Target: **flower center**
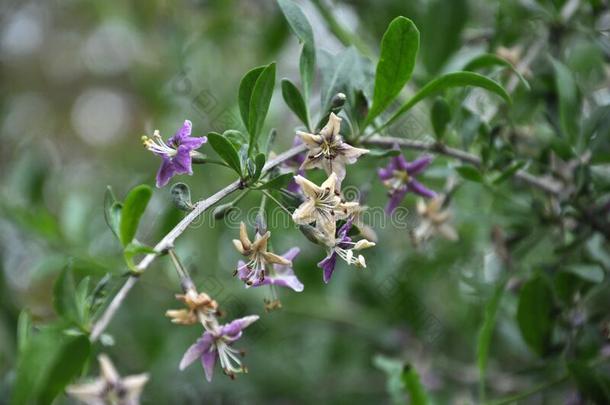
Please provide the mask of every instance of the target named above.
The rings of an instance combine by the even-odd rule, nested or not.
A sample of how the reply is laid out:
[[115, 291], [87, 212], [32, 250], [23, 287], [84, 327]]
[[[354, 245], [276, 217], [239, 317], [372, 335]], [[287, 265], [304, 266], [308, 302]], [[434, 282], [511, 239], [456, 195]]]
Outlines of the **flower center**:
[[164, 155], [170, 157], [174, 157], [177, 153], [176, 149], [171, 147], [164, 142], [159, 133], [156, 129], [152, 137], [142, 136], [142, 141], [145, 147], [152, 152], [159, 155]]
[[248, 371], [242, 366], [241, 360], [239, 358], [240, 352], [236, 349], [230, 346], [221, 338], [216, 341], [216, 349], [217, 349], [221, 367], [222, 367], [225, 373], [231, 377], [234, 377], [234, 374]]
[[394, 170], [391, 178], [385, 181], [384, 180], [384, 185], [388, 188], [392, 190], [397, 190], [409, 183], [410, 177], [406, 170]]

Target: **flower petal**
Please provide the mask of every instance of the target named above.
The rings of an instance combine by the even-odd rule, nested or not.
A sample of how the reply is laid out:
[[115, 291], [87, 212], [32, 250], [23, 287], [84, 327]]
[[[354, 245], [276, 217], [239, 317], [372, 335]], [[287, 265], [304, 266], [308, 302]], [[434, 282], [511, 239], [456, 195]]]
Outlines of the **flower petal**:
[[174, 165], [170, 159], [164, 155], [160, 157], [162, 158], [162, 162], [156, 176], [156, 184], [157, 188], [161, 188], [165, 186], [169, 181], [176, 173]]
[[176, 155], [172, 158], [172, 162], [175, 168], [176, 174], [186, 174], [193, 175], [192, 166], [192, 158], [190, 155], [190, 149], [184, 145], [180, 145], [177, 150]]
[[411, 175], [415, 175], [421, 172], [428, 167], [432, 160], [432, 156], [428, 155], [425, 155], [421, 157], [410, 163], [407, 163], [404, 169]]
[[194, 344], [189, 347], [183, 356], [179, 365], [179, 369], [183, 370], [195, 361], [196, 359], [201, 357], [203, 353], [209, 350], [212, 344], [214, 337], [208, 332], [204, 332], [201, 338], [198, 339]]
[[391, 193], [390, 197], [385, 209], [386, 214], [391, 215], [394, 211], [400, 204], [408, 191], [408, 187], [401, 187], [401, 188]]
[[292, 218], [295, 223], [302, 225], [309, 224], [315, 221], [317, 217], [315, 215], [315, 200], [310, 198], [298, 207], [293, 213]]
[[329, 282], [331, 278], [335, 268], [337, 259], [337, 255], [334, 251], [324, 259], [317, 264], [323, 271], [323, 279], [325, 283]]
[[181, 128], [170, 138], [169, 137], [168, 143], [170, 146], [177, 147], [182, 144], [183, 140], [191, 135], [192, 126], [192, 122], [189, 120], [185, 120]]
[[300, 186], [305, 195], [312, 197], [316, 197], [317, 194], [321, 193], [321, 188], [315, 184], [304, 177], [299, 175], [294, 177], [295, 182]]
[[414, 179], [412, 177], [408, 184], [409, 189], [414, 192], [424, 197], [432, 198], [436, 196], [436, 193], [426, 187], [421, 183]]
[[208, 137], [205, 136], [201, 137], [187, 137], [182, 140], [180, 144], [180, 145], [188, 147], [191, 150], [195, 150], [199, 148], [205, 143], [207, 142], [207, 138]]
[[215, 350], [208, 350], [201, 355], [201, 361], [204, 371], [207, 382], [211, 382], [213, 374], [214, 367], [216, 360], [217, 354]]
[[234, 320], [228, 324], [222, 326], [222, 330], [221, 333], [226, 336], [231, 338], [235, 338], [241, 336], [241, 332], [246, 328], [259, 319], [259, 315], [252, 315]]

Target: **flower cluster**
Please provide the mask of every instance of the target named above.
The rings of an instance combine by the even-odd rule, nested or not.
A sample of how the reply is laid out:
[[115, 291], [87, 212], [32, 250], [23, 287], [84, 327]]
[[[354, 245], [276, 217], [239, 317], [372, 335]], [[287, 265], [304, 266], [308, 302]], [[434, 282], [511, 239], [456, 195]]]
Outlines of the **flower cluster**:
[[199, 293], [191, 286], [184, 295], [177, 295], [178, 299], [186, 304], [189, 309], [175, 310], [170, 310], [165, 313], [174, 323], [183, 324], [192, 324], [198, 322], [203, 326], [204, 332], [196, 342], [187, 349], [179, 365], [181, 371], [198, 359], [200, 360], [207, 380], [212, 381], [213, 371], [217, 358], [224, 373], [233, 379], [237, 373], [247, 372], [240, 359], [243, 353], [231, 346], [241, 337], [243, 330], [259, 319], [258, 315], [252, 315], [237, 319], [227, 324], [220, 324], [218, 320], [219, 313], [217, 303], [204, 293]]

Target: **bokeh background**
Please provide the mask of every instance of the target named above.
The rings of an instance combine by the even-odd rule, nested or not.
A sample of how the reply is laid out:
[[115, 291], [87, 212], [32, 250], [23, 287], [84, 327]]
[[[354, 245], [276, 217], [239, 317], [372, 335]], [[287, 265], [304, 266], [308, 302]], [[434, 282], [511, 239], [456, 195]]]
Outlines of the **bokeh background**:
[[[31, 313], [35, 326], [56, 319], [52, 303], [53, 281], [69, 264], [79, 277], [112, 275], [109, 294], [121, 284], [125, 270], [120, 246], [104, 222], [103, 197], [108, 184], [121, 199], [134, 184], [153, 183], [159, 161], [141, 145], [140, 136], [158, 129], [168, 137], [187, 119], [192, 120], [195, 134], [241, 127], [236, 98], [240, 79], [249, 69], [277, 60], [278, 76], [298, 81], [299, 46], [274, 0], [187, 1], [137, 0], [123, 2], [64, 0], [34, 1], [3, 0], [0, 11], [0, 403], [7, 401], [15, 377], [17, 318], [24, 308]], [[419, 250], [411, 246], [408, 232], [415, 224], [413, 196], [403, 203], [407, 215], [396, 223], [378, 216], [374, 223], [379, 238], [378, 247], [367, 252], [368, 269], [338, 268], [330, 285], [323, 284], [320, 270], [314, 266], [325, 254], [289, 225], [273, 230], [275, 250], [281, 252], [296, 244], [303, 249], [294, 266], [305, 287], [304, 293], [280, 292], [284, 309], [266, 315], [262, 305], [268, 291], [247, 289], [231, 275], [238, 257], [231, 244], [239, 218], [214, 223], [209, 215], [186, 232], [176, 246], [200, 288], [213, 295], [228, 314], [226, 318], [254, 313], [262, 316], [237, 345], [247, 350], [245, 360], [250, 372], [232, 381], [218, 371], [209, 385], [197, 363], [181, 373], [177, 367], [184, 350], [199, 336], [200, 328], [174, 326], [163, 316], [166, 309], [177, 308], [178, 281], [168, 259], [159, 259], [142, 278], [94, 351], [109, 353], [122, 374], [151, 372], [142, 402], [151, 404], [314, 403], [400, 403], [406, 400], [395, 392], [385, 370], [406, 362], [417, 369], [425, 386], [440, 403], [464, 404], [477, 402], [476, 338], [484, 316], [483, 307], [492, 293], [502, 265], [491, 239], [495, 229], [518, 228], [526, 235], [517, 260], [523, 273], [554, 256], [548, 231], [532, 213], [540, 198], [524, 187], [501, 194], [490, 193], [478, 184], [465, 184], [456, 195], [452, 207], [460, 239], [457, 244], [437, 239]], [[544, 32], [551, 36], [527, 75], [533, 90], [516, 87], [511, 115], [520, 152], [536, 157], [549, 141], [551, 130], [544, 119], [554, 86], [546, 53], [560, 56], [577, 77], [580, 89], [607, 106], [610, 101], [608, 71], [610, 14], [604, 1], [582, 1], [570, 24], [556, 24], [563, 1], [416, 0], [334, 1], [298, 1], [313, 26], [317, 46], [330, 56], [346, 48], [329, 23], [328, 13], [361, 41], [361, 48], [376, 56], [381, 36], [392, 19], [401, 14], [414, 20], [421, 32], [422, 41], [414, 84], [459, 67], [474, 55], [505, 47], [523, 51]], [[488, 390], [498, 396], [526, 389], [551, 376], [554, 362], [541, 360], [524, 344], [514, 317], [517, 296], [509, 293], [499, 314], [490, 357]], [[154, 245], [184, 214], [174, 208], [167, 188], [155, 191], [137, 238]], [[385, 202], [385, 191], [375, 177], [375, 167], [386, 162], [364, 158], [348, 175], [347, 182], [366, 192], [368, 205], [378, 210]], [[298, 121], [284, 104], [277, 86], [266, 125], [278, 129], [276, 153], [290, 147]], [[191, 177], [179, 178], [191, 186], [194, 198], [204, 198], [234, 179], [231, 171], [204, 165]], [[481, 124], [482, 108], [496, 108], [496, 98], [468, 107], [469, 92], [463, 92], [464, 111], [453, 124], [455, 132], [473, 140]], [[426, 140], [432, 134], [426, 105], [409, 116], [397, 135]], [[443, 190], [453, 162], [438, 157], [424, 178], [429, 187]], [[533, 398], [531, 403], [558, 403], [574, 391], [572, 384], [564, 384]], [[591, 249], [608, 263], [609, 255], [600, 240]], [[240, 206], [242, 215], [259, 202], [252, 194]], [[608, 125], [598, 147], [608, 151]], [[507, 81], [503, 72], [493, 72], [495, 79]], [[312, 109], [318, 111], [318, 95], [314, 95]], [[92, 375], [98, 370], [94, 360], [88, 370]], [[71, 403], [64, 395], [57, 403]]]

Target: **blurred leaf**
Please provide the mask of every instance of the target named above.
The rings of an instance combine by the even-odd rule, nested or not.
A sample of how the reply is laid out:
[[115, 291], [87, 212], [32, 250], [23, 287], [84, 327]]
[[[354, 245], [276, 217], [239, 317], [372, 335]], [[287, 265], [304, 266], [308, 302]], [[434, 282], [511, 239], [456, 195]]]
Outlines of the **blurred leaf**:
[[369, 152], [365, 155], [363, 156], [367, 157], [378, 158], [393, 157], [397, 156], [401, 154], [401, 151], [396, 149], [369, 149]]
[[284, 100], [287, 105], [297, 116], [301, 120], [308, 130], [310, 129], [307, 107], [304, 100], [299, 91], [294, 84], [287, 79], [283, 79], [281, 82], [282, 95]]
[[498, 83], [484, 76], [471, 72], [452, 72], [437, 78], [428, 83], [421, 89], [409, 100], [399, 108], [389, 120], [382, 126], [385, 127], [409, 110], [420, 101], [429, 96], [443, 90], [454, 87], [460, 87], [473, 86], [483, 88], [492, 92], [503, 98], [506, 102], [511, 103], [511, 98], [503, 87]]
[[387, 108], [400, 92], [411, 76], [415, 63], [419, 46], [419, 32], [411, 20], [404, 17], [396, 17], [389, 25], [382, 39], [381, 44], [380, 58], [376, 70], [374, 93], [373, 101], [366, 122], [370, 122]]
[[552, 315], [553, 309], [553, 297], [551, 289], [546, 280], [539, 276], [536, 276], [523, 285], [520, 292], [517, 314], [517, 319], [522, 337], [534, 352], [541, 356], [545, 355], [548, 351], [550, 344], [554, 323]]
[[523, 76], [511, 63], [504, 59], [494, 54], [484, 53], [473, 58], [464, 66], [462, 70], [467, 71], [473, 71], [477, 70], [491, 67], [495, 66], [499, 66], [507, 68], [511, 70], [519, 79], [523, 85], [527, 90], [530, 90], [530, 86], [527, 80]]
[[398, 360], [389, 358], [381, 355], [376, 355], [373, 360], [375, 367], [385, 372], [387, 379], [386, 385], [388, 393], [389, 393], [393, 403], [398, 404], [405, 404], [405, 396], [403, 375], [404, 363]]
[[278, 0], [279, 5], [292, 30], [299, 40], [303, 45], [299, 64], [302, 83], [304, 91], [304, 99], [307, 100], [310, 93], [315, 71], [315, 62], [316, 58], [315, 51], [315, 45], [312, 27], [300, 7], [290, 0]]
[[127, 246], [135, 237], [139, 224], [141, 218], [148, 204], [152, 195], [152, 190], [150, 186], [146, 185], [140, 185], [133, 188], [128, 194], [125, 199], [121, 213], [120, 226], [120, 238], [123, 246]]
[[126, 246], [123, 253], [125, 261], [129, 269], [133, 272], [139, 272], [133, 260], [135, 256], [142, 254], [156, 254], [157, 252], [152, 247], [141, 244], [135, 241]]
[[249, 107], [248, 123], [247, 127], [250, 135], [249, 142], [249, 153], [254, 150], [256, 145], [266, 117], [273, 93], [275, 82], [276, 63], [271, 63], [262, 70], [256, 81], [252, 91]]
[[458, 167], [455, 169], [461, 177], [465, 179], [473, 182], [482, 183], [484, 179], [480, 171], [476, 168], [472, 166], [468, 165], [464, 165]]
[[15, 405], [28, 404], [51, 404], [55, 397], [61, 392], [70, 381], [80, 373], [90, 354], [91, 346], [88, 337], [84, 335], [74, 336], [69, 336], [63, 333], [56, 325], [46, 328], [33, 335], [25, 347], [18, 360], [16, 377], [11, 399], [11, 403]]
[[514, 162], [497, 177], [493, 180], [492, 184], [496, 185], [500, 184], [509, 179], [513, 177], [514, 173], [515, 174], [524, 167], [526, 163], [522, 161], [521, 162], [517, 161], [515, 162]]
[[219, 156], [241, 177], [243, 175], [242, 173], [241, 160], [236, 149], [230, 141], [222, 135], [215, 132], [208, 133], [208, 138], [210, 145]]
[[443, 138], [448, 124], [451, 120], [451, 113], [449, 105], [443, 97], [437, 97], [434, 102], [431, 109], [430, 115], [433, 128], [437, 140], [441, 140]]
[[286, 187], [294, 177], [294, 173], [285, 173], [271, 179], [265, 183], [255, 188], [259, 190], [273, 189], [278, 190]]
[[407, 364], [403, 368], [401, 376], [402, 381], [406, 390], [409, 395], [410, 400], [409, 405], [427, 405], [429, 402], [424, 386], [421, 384], [419, 376], [416, 370], [412, 366]]
[[587, 399], [594, 401], [597, 404], [606, 404], [610, 403], [610, 380], [607, 375], [605, 375], [593, 369], [582, 362], [576, 361], [568, 363], [568, 369], [571, 376], [575, 381], [581, 394]]
[[116, 197], [115, 197], [111, 187], [107, 186], [104, 199], [104, 214], [105, 220], [107, 224], [116, 237], [119, 238], [119, 227], [121, 214], [122, 204], [116, 200]]
[[27, 344], [31, 336], [32, 322], [31, 316], [28, 310], [22, 310], [19, 315], [17, 325], [17, 346], [19, 355], [23, 351]]
[[498, 312], [499, 307], [505, 288], [505, 283], [501, 282], [496, 288], [492, 297], [485, 306], [485, 309], [483, 322], [479, 330], [477, 341], [477, 362], [479, 370], [479, 388], [480, 396], [479, 400], [483, 402], [485, 395], [485, 379], [489, 354], [489, 350]]
[[561, 129], [573, 145], [577, 142], [579, 133], [580, 105], [578, 98], [578, 89], [574, 77], [568, 68], [559, 61], [551, 59], [555, 74], [555, 82], [559, 99], [559, 112]]
[[53, 305], [56, 312], [61, 318], [80, 325], [79, 311], [76, 304], [76, 290], [73, 273], [71, 266], [66, 266], [62, 271], [56, 280], [53, 287]]
[[566, 271], [576, 275], [585, 280], [596, 284], [600, 283], [604, 280], [605, 276], [605, 272], [599, 265], [593, 264], [574, 264], [572, 265], [568, 265], [563, 268]]
[[461, 43], [461, 33], [468, 20], [468, 4], [466, 0], [454, 0], [450, 1], [438, 0], [433, 0], [428, 3], [422, 26], [422, 59], [427, 71], [433, 74], [439, 71], [454, 51], [458, 49]]

